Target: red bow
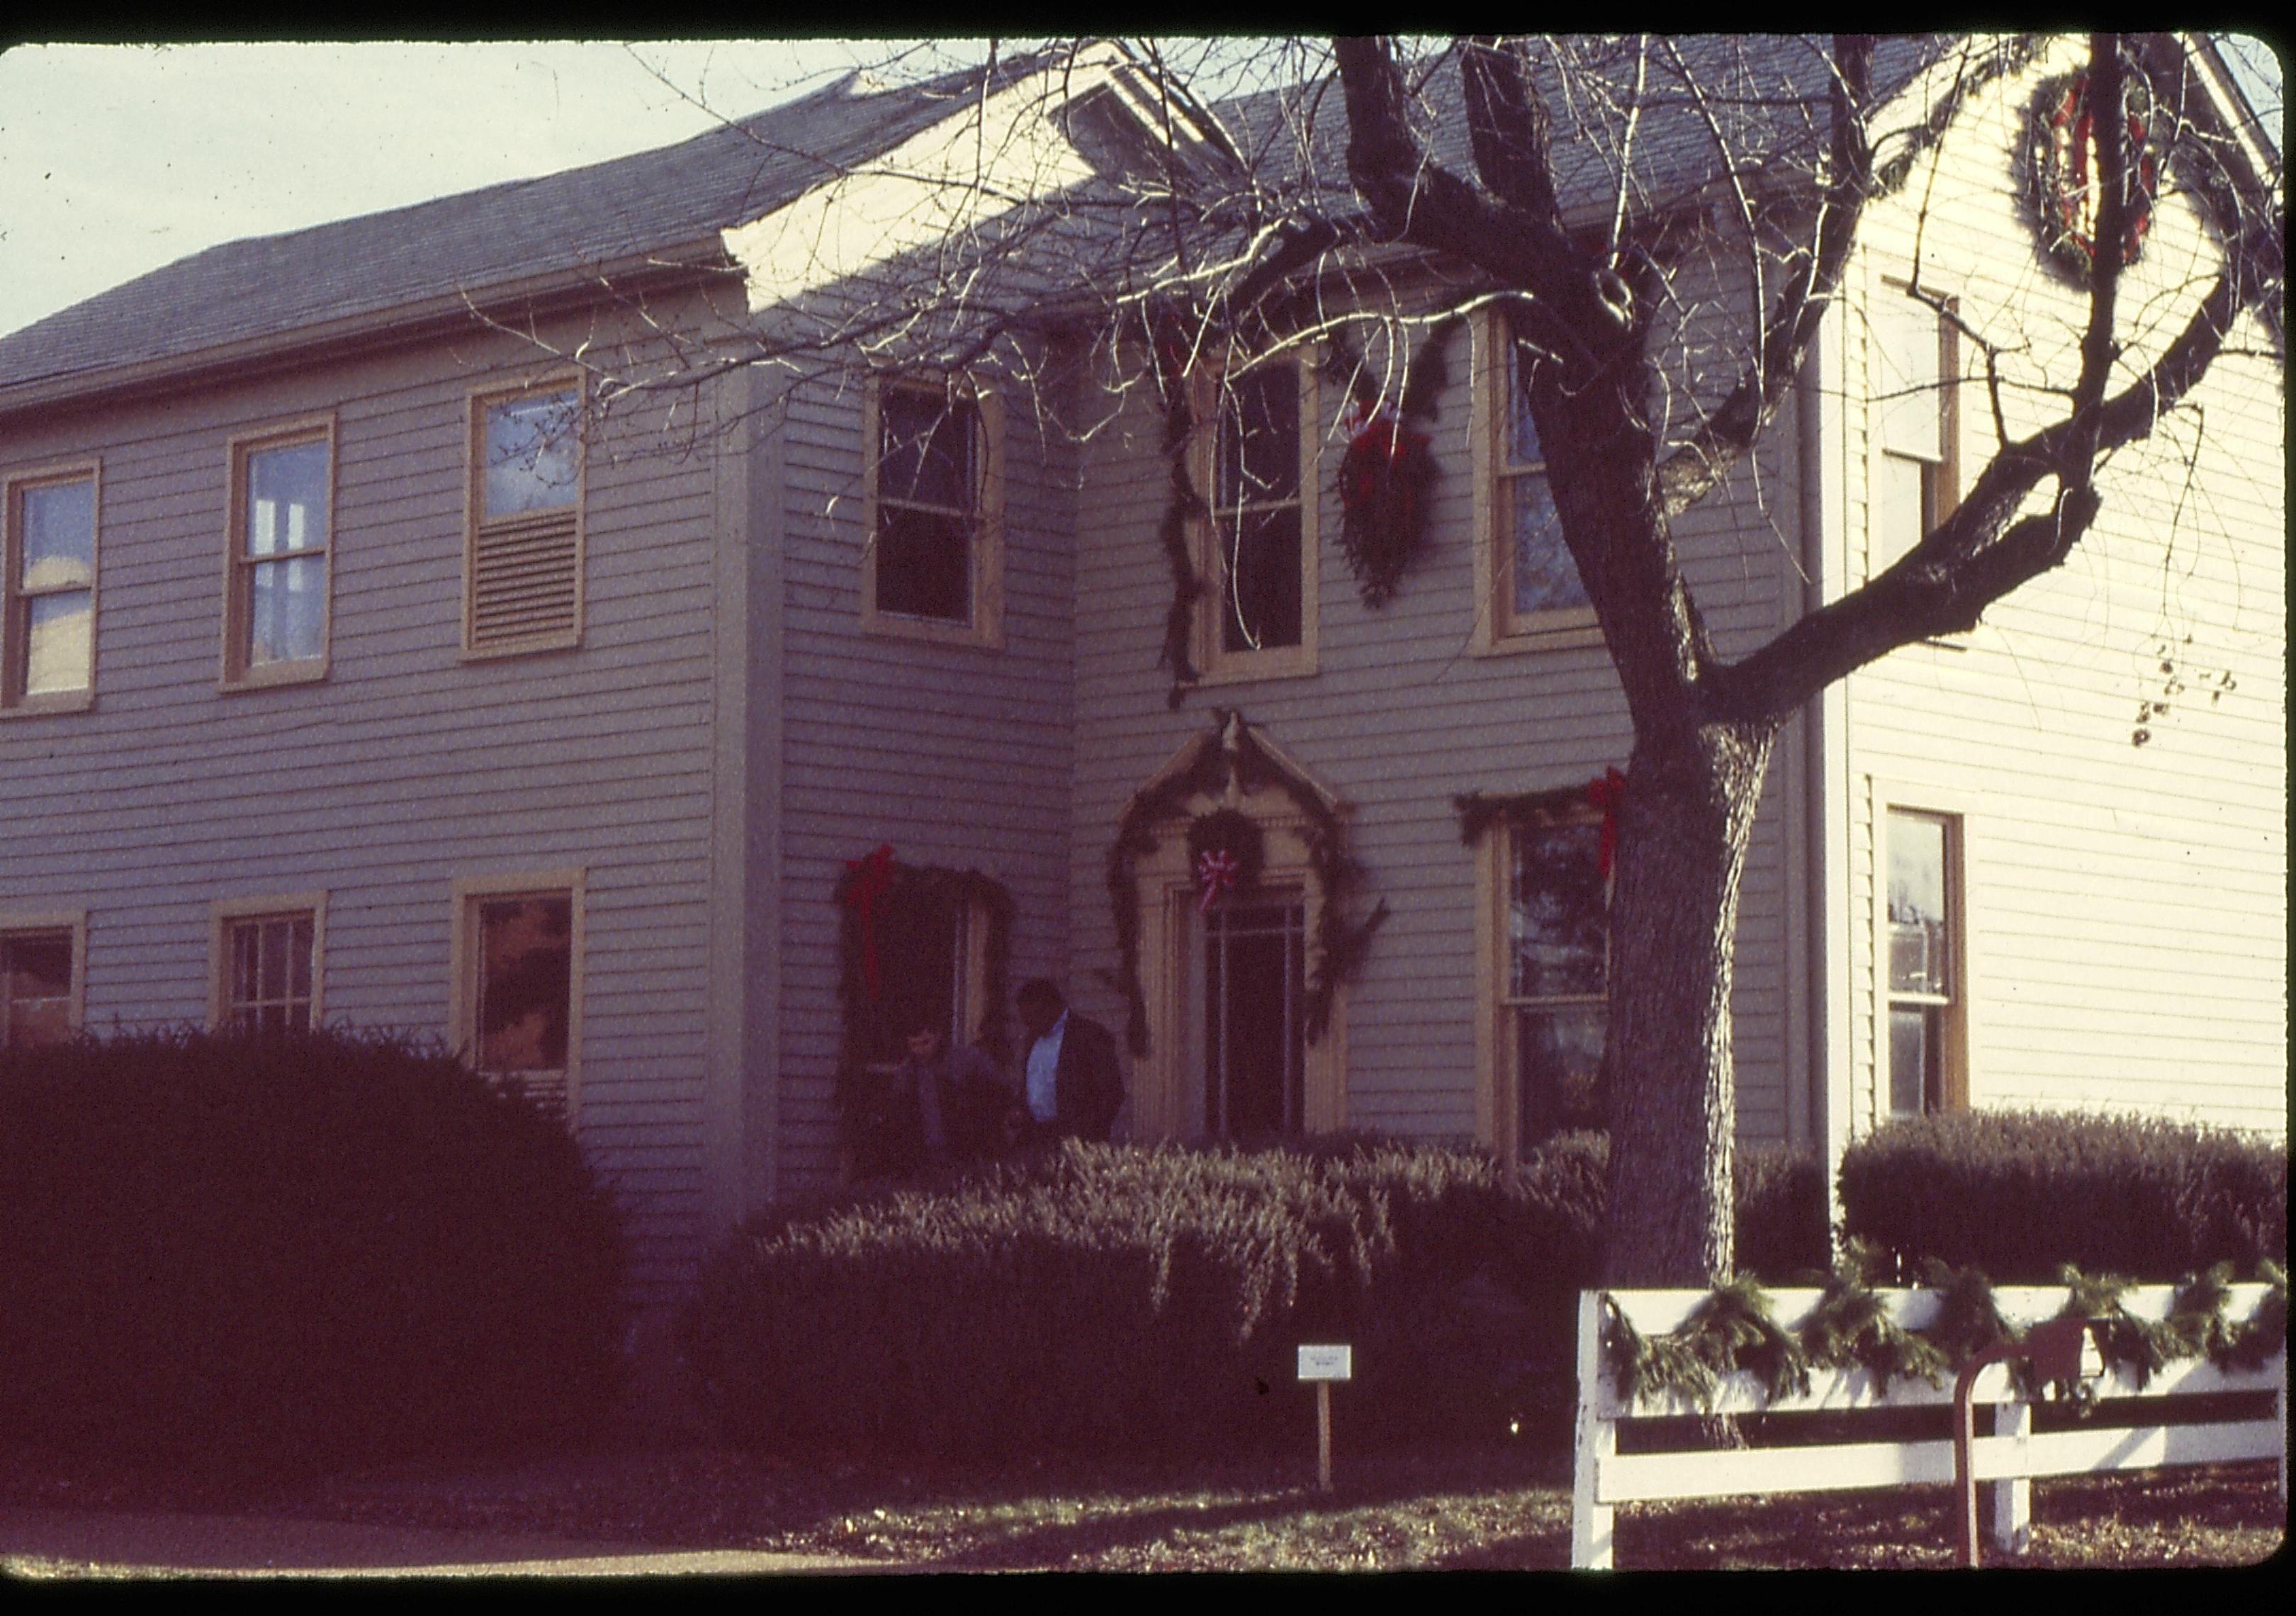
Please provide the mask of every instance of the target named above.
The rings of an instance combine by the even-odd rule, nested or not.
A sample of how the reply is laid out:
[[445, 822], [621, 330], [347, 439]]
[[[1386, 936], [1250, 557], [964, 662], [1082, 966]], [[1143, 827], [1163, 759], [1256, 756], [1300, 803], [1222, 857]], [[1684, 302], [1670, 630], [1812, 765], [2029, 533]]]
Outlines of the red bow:
[[1209, 849], [1199, 855], [1196, 873], [1201, 890], [1199, 906], [1199, 915], [1207, 914], [1220, 892], [1234, 890], [1240, 871], [1239, 860], [1232, 854], [1221, 849]]
[[1609, 767], [1603, 776], [1590, 782], [1586, 791], [1587, 800], [1602, 812], [1598, 855], [1598, 874], [1607, 880], [1611, 873], [1614, 858], [1618, 810], [1626, 787], [1626, 777], [1615, 767]]
[[886, 906], [894, 878], [892, 845], [883, 844], [861, 860], [847, 861], [845, 868], [851, 876], [844, 901], [856, 911], [860, 925], [864, 986], [869, 1002], [875, 1003], [881, 995], [880, 972], [875, 944], [875, 921]]

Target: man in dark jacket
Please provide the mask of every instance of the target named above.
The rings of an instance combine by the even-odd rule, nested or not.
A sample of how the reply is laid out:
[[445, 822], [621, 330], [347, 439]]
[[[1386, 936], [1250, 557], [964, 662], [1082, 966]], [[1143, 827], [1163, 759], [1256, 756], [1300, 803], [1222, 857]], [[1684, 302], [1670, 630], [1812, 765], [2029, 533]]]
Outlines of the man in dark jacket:
[[1014, 1112], [1015, 1132], [1034, 1140], [1070, 1136], [1104, 1142], [1125, 1096], [1115, 1038], [1104, 1026], [1069, 1010], [1056, 984], [1039, 978], [1023, 984], [1016, 995], [1016, 1007], [1028, 1036], [1021, 1062], [1021, 1095]]

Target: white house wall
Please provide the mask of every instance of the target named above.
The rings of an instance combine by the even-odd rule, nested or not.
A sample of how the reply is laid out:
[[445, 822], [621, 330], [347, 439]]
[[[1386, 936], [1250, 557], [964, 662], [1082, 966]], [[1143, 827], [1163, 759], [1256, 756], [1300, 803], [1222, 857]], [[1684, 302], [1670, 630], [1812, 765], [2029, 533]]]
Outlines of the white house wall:
[[[618, 414], [595, 435], [586, 459], [586, 626], [576, 651], [461, 661], [470, 389], [540, 369], [523, 343], [470, 339], [363, 359], [314, 363], [273, 379], [9, 426], [0, 444], [5, 471], [101, 457], [97, 693], [91, 711], [0, 721], [0, 903], [87, 909], [85, 1025], [96, 1031], [207, 1020], [211, 901], [325, 890], [324, 1013], [328, 1021], [445, 1035], [449, 996], [450, 889], [456, 879], [584, 869], [579, 1097], [580, 1138], [629, 1213], [637, 1277], [644, 1289], [690, 1281], [703, 1231], [702, 1105], [710, 875], [713, 555], [718, 515], [708, 463], [664, 454], [652, 406]], [[336, 420], [331, 665], [324, 681], [231, 693], [217, 691], [231, 436], [329, 410]]]
[[[1967, 835], [1969, 1092], [1975, 1105], [2107, 1109], [2284, 1131], [2286, 1114], [2284, 372], [2268, 332], [2250, 326], [2157, 438], [2117, 453], [2098, 479], [2103, 512], [2069, 562], [1990, 610], [1973, 635], [1897, 652], [1849, 682], [1853, 979], [1841, 1009], [1853, 1024], [1852, 1127], [1866, 1132], [1887, 1102], [1877, 1071], [1882, 1005], [1874, 972], [1878, 814], [1890, 803], [1962, 814]], [[1869, 298], [1919, 259], [1923, 282], [1959, 299], [1963, 316], [2005, 347], [2010, 431], [2029, 432], [2060, 406], [2030, 383], [2070, 384], [2085, 298], [2039, 259], [2012, 161], [2038, 72], [1979, 99], [1956, 130], [1964, 157], [1876, 210], [1854, 287]], [[2120, 291], [2123, 323], [2138, 322], [2140, 357], [2181, 324], [2212, 274], [2213, 249], [2186, 197], [2163, 198], [2144, 253]], [[1846, 422], [1851, 581], [1869, 569], [1873, 421], [1854, 408]], [[1981, 386], [1961, 388], [1963, 487], [1992, 453], [1993, 433]], [[1850, 398], [1873, 386], [1863, 319], [1842, 324]], [[2044, 71], [2066, 71], [2082, 52], [2071, 42], [2056, 48]]]

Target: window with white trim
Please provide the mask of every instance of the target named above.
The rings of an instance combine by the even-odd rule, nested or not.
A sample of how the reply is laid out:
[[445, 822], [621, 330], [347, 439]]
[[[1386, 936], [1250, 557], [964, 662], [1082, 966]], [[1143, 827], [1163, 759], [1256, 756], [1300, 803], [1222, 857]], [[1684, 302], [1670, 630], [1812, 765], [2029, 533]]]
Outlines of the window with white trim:
[[571, 382], [556, 381], [505, 392], [481, 394], [472, 400], [471, 523], [466, 554], [464, 645], [466, 655], [493, 655], [567, 648], [580, 641], [584, 603], [580, 390]]
[[0, 1048], [22, 1048], [68, 1041], [76, 1034], [78, 1023], [76, 972], [78, 950], [73, 928], [35, 926], [0, 931]]
[[472, 1069], [490, 1076], [515, 1079], [530, 1095], [570, 1117], [579, 1065], [581, 892], [578, 879], [570, 876], [457, 883], [456, 999], [451, 1033]]
[[93, 467], [11, 479], [6, 488], [4, 544], [0, 546], [0, 711], [37, 711], [86, 706], [93, 693], [97, 537], [97, 476]]
[[218, 919], [221, 961], [217, 1023], [224, 1028], [246, 1032], [308, 1031], [315, 1022], [318, 995], [316, 912], [301, 908], [274, 913], [224, 915]]
[[1001, 644], [1002, 414], [995, 392], [960, 380], [920, 379], [878, 381], [869, 391], [865, 424], [869, 444], [867, 529], [862, 582], [864, 623], [873, 630], [913, 637], [994, 647]]
[[1886, 815], [1885, 945], [1888, 995], [1886, 1039], [1887, 1109], [1891, 1115], [1915, 1115], [1956, 1108], [1966, 1103], [1960, 880], [1961, 844], [1959, 821], [1954, 816], [1891, 808]]
[[224, 683], [230, 688], [316, 678], [325, 674], [328, 655], [333, 460], [332, 423], [317, 423], [234, 443], [232, 469], [233, 529], [227, 570]]
[[1530, 388], [1542, 356], [1505, 310], [1494, 310], [1477, 322], [1473, 435], [1476, 513], [1475, 574], [1478, 606], [1470, 648], [1488, 653], [1592, 643], [1600, 637], [1591, 603], [1563, 537], [1547, 477], [1547, 456], [1529, 410]]
[[1906, 286], [1885, 283], [1877, 291], [1869, 311], [1876, 439], [1871, 511], [1870, 576], [1877, 574], [1909, 552], [1924, 535], [1950, 514], [1956, 502], [1957, 349], [1956, 327], [1932, 304], [1915, 298]]
[[1609, 880], [1600, 868], [1600, 822], [1593, 817], [1571, 817], [1541, 824], [1513, 825], [1508, 832], [1504, 947], [1501, 951], [1504, 1065], [1512, 1080], [1518, 1148], [1527, 1147], [1559, 1130], [1604, 1126], [1604, 1054], [1607, 1024]]

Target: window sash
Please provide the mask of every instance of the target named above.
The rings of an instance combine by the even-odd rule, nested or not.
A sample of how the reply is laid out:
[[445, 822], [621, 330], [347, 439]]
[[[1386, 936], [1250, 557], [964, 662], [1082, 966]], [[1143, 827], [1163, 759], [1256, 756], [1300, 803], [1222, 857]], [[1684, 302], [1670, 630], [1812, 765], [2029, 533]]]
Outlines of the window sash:
[[[76, 964], [71, 931], [42, 929], [0, 934], [0, 1048], [20, 1048], [67, 1040], [70, 1036]], [[53, 971], [60, 959], [61, 979]]]
[[976, 399], [936, 390], [892, 386], [879, 394], [873, 472], [874, 518], [872, 611], [881, 615], [956, 627], [972, 627], [980, 612], [980, 521], [988, 454], [982, 409]]
[[[1512, 319], [1501, 314], [1495, 324], [1499, 353], [1491, 384], [1491, 532], [1486, 541], [1493, 547], [1491, 576], [1496, 585], [1491, 607], [1500, 638], [1533, 628], [1544, 619], [1552, 626], [1568, 628], [1587, 620], [1592, 604], [1564, 540], [1546, 479], [1547, 462], [1528, 408], [1527, 388], [1536, 350], [1515, 332]], [[1525, 528], [1526, 501], [1535, 488], [1544, 518]], [[1524, 542], [1536, 537], [1538, 555]]]
[[92, 688], [97, 534], [97, 483], [93, 470], [65, 475], [37, 476], [9, 484], [0, 540], [0, 701], [83, 693]]
[[248, 1031], [309, 1030], [314, 1003], [316, 917], [308, 912], [236, 918], [226, 923], [228, 974], [224, 1019], [227, 1025]]
[[1306, 573], [1316, 562], [1308, 546], [1300, 370], [1285, 360], [1218, 383], [1210, 463], [1215, 589], [1209, 594], [1217, 621], [1211, 649], [1214, 659], [1248, 657], [1263, 652], [1296, 652], [1308, 643], [1309, 592]]

